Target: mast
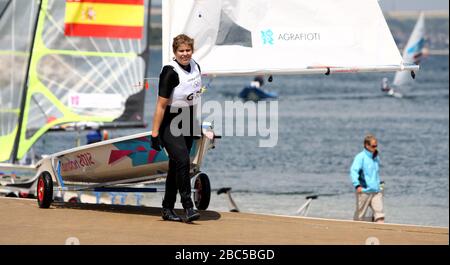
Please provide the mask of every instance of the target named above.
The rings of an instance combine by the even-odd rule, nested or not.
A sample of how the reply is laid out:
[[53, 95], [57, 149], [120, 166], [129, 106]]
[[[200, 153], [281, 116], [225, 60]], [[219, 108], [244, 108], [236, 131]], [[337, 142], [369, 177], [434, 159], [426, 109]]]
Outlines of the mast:
[[28, 81], [31, 61], [33, 54], [34, 45], [35, 41], [37, 25], [40, 17], [42, 1], [41, 0], [37, 0], [38, 4], [38, 10], [35, 21], [32, 40], [30, 48], [30, 55], [28, 59], [28, 64], [25, 79], [22, 97], [21, 99], [20, 110], [18, 121], [18, 127], [14, 142], [12, 153], [10, 160], [13, 164], [17, 162], [17, 155], [21, 136], [23, 117], [24, 119], [24, 111], [26, 102], [28, 87]]

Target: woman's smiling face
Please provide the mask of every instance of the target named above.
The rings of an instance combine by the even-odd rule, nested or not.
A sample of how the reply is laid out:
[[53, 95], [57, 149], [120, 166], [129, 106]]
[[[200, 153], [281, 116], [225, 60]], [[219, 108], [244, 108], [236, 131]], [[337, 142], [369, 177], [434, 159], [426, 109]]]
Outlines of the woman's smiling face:
[[181, 44], [177, 49], [175, 52], [175, 57], [178, 63], [185, 66], [189, 64], [192, 57], [193, 51], [192, 47], [186, 44]]

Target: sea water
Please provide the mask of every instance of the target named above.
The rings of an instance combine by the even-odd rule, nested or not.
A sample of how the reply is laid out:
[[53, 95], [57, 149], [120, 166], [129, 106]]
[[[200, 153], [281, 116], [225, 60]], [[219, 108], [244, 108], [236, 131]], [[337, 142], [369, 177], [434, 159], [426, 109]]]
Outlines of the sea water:
[[[208, 152], [201, 169], [209, 175], [213, 194], [208, 210], [229, 211], [228, 199], [225, 194], [218, 195], [217, 190], [223, 187], [232, 187], [231, 194], [241, 212], [248, 212], [296, 216], [299, 208], [309, 195], [319, 195], [318, 199], [312, 202], [308, 216], [321, 218], [352, 219], [355, 206], [355, 196], [349, 175], [349, 169], [354, 156], [363, 149], [363, 137], [369, 132], [377, 136], [381, 162], [381, 177], [385, 182], [385, 204], [386, 222], [449, 227], [449, 56], [430, 56], [422, 62], [412, 89], [404, 92], [404, 98], [396, 98], [383, 95], [380, 89], [381, 79], [386, 76], [392, 81], [394, 73], [372, 73], [290, 76], [274, 76], [272, 83], [266, 82], [263, 89], [278, 92], [278, 142], [274, 148], [259, 148], [259, 137], [239, 136], [225, 136], [217, 141], [216, 148]], [[214, 100], [220, 102], [240, 100], [237, 96], [242, 88], [250, 83], [253, 77], [229, 77], [203, 80], [209, 87], [202, 101]], [[43, 153], [50, 153], [62, 150], [58, 143], [73, 141], [73, 135], [50, 133], [41, 138], [40, 145]], [[147, 92], [145, 114], [146, 121], [151, 127], [157, 88], [153, 84]], [[148, 76], [157, 77], [161, 68], [161, 50], [153, 49], [151, 67]], [[161, 205], [162, 193], [142, 195], [141, 203], [157, 207]], [[112, 138], [140, 132], [146, 129], [109, 131]], [[50, 137], [59, 137], [66, 140], [50, 145], [45, 143], [51, 141]], [[177, 208], [182, 206], [177, 202]]]
[[[298, 76], [274, 76], [272, 83], [266, 82], [265, 89], [278, 92], [278, 144], [272, 148], [259, 148], [259, 137], [224, 137], [217, 142], [217, 147], [208, 153], [202, 168], [209, 175], [213, 191], [210, 209], [228, 210], [228, 200], [225, 194], [217, 195], [215, 191], [222, 187], [232, 187], [231, 194], [240, 211], [288, 215], [295, 215], [299, 207], [306, 201], [305, 197], [316, 193], [320, 197], [312, 202], [308, 215], [314, 217], [352, 219], [355, 206], [355, 195], [348, 173], [353, 157], [362, 150], [364, 134], [373, 133], [378, 138], [381, 162], [381, 176], [385, 183], [385, 209], [387, 222], [427, 225], [448, 226], [449, 222], [449, 89], [448, 56], [431, 56], [423, 61], [412, 89], [405, 91], [404, 98], [394, 98], [383, 95], [380, 90], [381, 79], [386, 75], [391, 81], [395, 73], [371, 73]], [[250, 82], [253, 77], [215, 78], [210, 83], [203, 101], [214, 100], [221, 102], [229, 100], [239, 100], [236, 96], [244, 86]]]

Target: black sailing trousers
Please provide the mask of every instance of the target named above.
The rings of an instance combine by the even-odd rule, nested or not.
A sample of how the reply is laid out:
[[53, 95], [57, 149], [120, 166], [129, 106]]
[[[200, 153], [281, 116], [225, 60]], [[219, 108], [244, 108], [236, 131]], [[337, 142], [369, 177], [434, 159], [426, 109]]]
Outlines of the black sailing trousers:
[[[178, 136], [173, 135], [170, 129], [170, 123], [177, 114], [169, 113], [166, 111], [160, 130], [160, 139], [169, 156], [169, 168], [165, 186], [165, 193], [162, 205], [163, 208], [173, 209], [176, 201], [177, 190], [179, 193], [181, 198], [181, 202], [184, 209], [191, 208], [193, 207], [193, 203], [191, 197], [190, 168], [190, 159], [189, 154], [194, 140], [192, 128], [190, 129], [191, 133], [186, 136], [182, 135]], [[192, 106], [190, 112], [190, 122], [192, 126]]]

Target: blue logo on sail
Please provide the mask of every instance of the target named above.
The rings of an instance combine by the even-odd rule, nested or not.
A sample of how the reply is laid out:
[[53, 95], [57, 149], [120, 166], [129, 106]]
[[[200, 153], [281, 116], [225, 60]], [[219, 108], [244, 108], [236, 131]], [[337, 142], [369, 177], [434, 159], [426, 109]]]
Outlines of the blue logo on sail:
[[273, 36], [274, 34], [272, 30], [270, 28], [269, 30], [263, 31], [261, 31], [261, 35], [263, 43], [263, 45], [274, 45], [274, 40]]
[[425, 39], [423, 38], [421, 38], [417, 43], [409, 48], [408, 48], [407, 52], [410, 54], [414, 53], [418, 53], [421, 52], [421, 51], [424, 47], [425, 43]]

